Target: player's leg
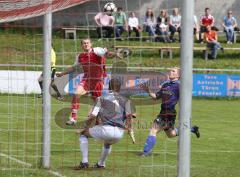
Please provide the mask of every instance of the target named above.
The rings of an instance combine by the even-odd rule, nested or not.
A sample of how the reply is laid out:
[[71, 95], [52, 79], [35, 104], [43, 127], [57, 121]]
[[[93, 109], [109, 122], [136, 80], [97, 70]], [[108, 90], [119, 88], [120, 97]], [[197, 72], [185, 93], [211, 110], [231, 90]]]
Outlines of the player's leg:
[[98, 162], [94, 167], [97, 168], [104, 168], [105, 166], [105, 162], [107, 158], [111, 151], [111, 145], [116, 143], [120, 141], [123, 138], [124, 134], [124, 129], [121, 128], [108, 125], [97, 125], [92, 128], [89, 129], [89, 132], [90, 136], [97, 140], [103, 141], [104, 143], [104, 144], [99, 161]]
[[195, 125], [196, 126], [192, 126], [191, 128], [191, 132], [195, 134], [197, 138], [200, 138], [200, 134], [199, 127]]
[[152, 150], [156, 143], [156, 136], [158, 132], [162, 130], [162, 126], [157, 122], [158, 117], [154, 122], [151, 128], [148, 136], [145, 142], [142, 156], [147, 156]]
[[57, 95], [57, 99], [62, 100], [62, 97], [57, 87], [54, 82], [54, 81], [56, 70], [55, 68], [52, 68], [51, 79], [51, 87], [53, 88]]
[[164, 130], [166, 134], [168, 137], [168, 138], [172, 138], [178, 136], [178, 129], [173, 127], [175, 126], [175, 124], [176, 114], [175, 116], [169, 117], [167, 118], [166, 125], [167, 126]]
[[[95, 83], [90, 86], [90, 90], [92, 97], [93, 101], [95, 102], [98, 97], [102, 96], [103, 84], [103, 82], [101, 81], [99, 81]], [[100, 124], [99, 123], [99, 119], [96, 120], [96, 125]], [[89, 115], [92, 111], [92, 110], [91, 108], [89, 111]]]
[[80, 169], [87, 168], [89, 167], [88, 156], [88, 138], [91, 137], [89, 133], [89, 130], [88, 129], [84, 129], [86, 130], [82, 131], [79, 137], [79, 141], [80, 149], [82, 156], [82, 160], [81, 160], [79, 165], [80, 166], [76, 167]]
[[51, 86], [56, 93], [57, 94], [57, 98], [58, 100], [62, 100], [63, 98], [58, 89], [54, 82], [54, 79], [52, 79], [51, 82]]
[[101, 154], [100, 158], [98, 162], [98, 163], [95, 164], [94, 168], [105, 168], [105, 162], [107, 158], [107, 157], [111, 152], [111, 144], [105, 143], [104, 143]]
[[70, 119], [65, 123], [68, 125], [74, 125], [76, 123], [77, 119], [77, 112], [80, 107], [80, 103], [79, 100], [81, 96], [87, 93], [87, 92], [84, 87], [83, 85], [79, 85], [76, 90], [72, 98], [71, 107], [71, 114]]
[[41, 91], [41, 94], [38, 95], [39, 98], [41, 98], [43, 93], [43, 73], [39, 76], [38, 81]]
[[[170, 130], [169, 135], [167, 131], [166, 133], [169, 138], [170, 137], [174, 137], [179, 135], [179, 128], [175, 128], [171, 130]], [[197, 138], [200, 138], [200, 134], [199, 127], [195, 125], [191, 127], [191, 133], [195, 134]]]
[[178, 129], [169, 129], [165, 130], [165, 132], [168, 137], [168, 138], [172, 138], [178, 136]]

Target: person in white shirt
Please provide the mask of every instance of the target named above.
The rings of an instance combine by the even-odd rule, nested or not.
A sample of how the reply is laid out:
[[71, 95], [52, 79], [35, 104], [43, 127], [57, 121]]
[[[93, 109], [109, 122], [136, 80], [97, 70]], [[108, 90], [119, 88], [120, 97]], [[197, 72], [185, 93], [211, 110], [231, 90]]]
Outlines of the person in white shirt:
[[155, 38], [156, 43], [157, 42], [171, 42], [170, 38], [169, 40], [168, 31], [168, 18], [167, 11], [165, 10], [161, 10], [160, 14], [157, 18], [156, 33], [159, 36]]
[[146, 13], [145, 15], [144, 24], [146, 28], [146, 32], [148, 32], [149, 36], [154, 37], [155, 37], [155, 33], [156, 19], [153, 12], [151, 8], [148, 8]]
[[171, 31], [170, 38], [173, 41], [175, 41], [174, 36], [175, 32], [178, 32], [179, 36], [179, 43], [181, 40], [181, 34], [180, 36], [181, 30], [181, 15], [179, 15], [178, 8], [174, 8], [173, 10], [173, 14], [171, 16], [170, 14], [169, 29], [170, 33]]
[[137, 17], [136, 17], [134, 12], [130, 12], [129, 14], [128, 23], [128, 36], [131, 37], [131, 34], [133, 30], [136, 34], [136, 38], [138, 38], [139, 40], [140, 34], [140, 30], [139, 21]]

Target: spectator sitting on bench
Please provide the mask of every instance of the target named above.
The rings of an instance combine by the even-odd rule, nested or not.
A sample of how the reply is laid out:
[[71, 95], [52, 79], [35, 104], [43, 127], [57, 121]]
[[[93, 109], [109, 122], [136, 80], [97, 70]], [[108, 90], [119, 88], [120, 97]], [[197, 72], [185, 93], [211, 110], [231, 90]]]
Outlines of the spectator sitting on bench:
[[130, 12], [129, 14], [128, 23], [128, 35], [129, 39], [131, 36], [131, 32], [134, 31], [136, 34], [136, 38], [138, 38], [139, 40], [140, 34], [141, 29], [139, 25], [139, 21], [137, 17], [136, 17], [134, 12]]
[[149, 33], [148, 34], [149, 36], [154, 38], [155, 37], [155, 33], [156, 19], [153, 12], [151, 8], [148, 8], [146, 13], [145, 16], [144, 21], [145, 31]]
[[224, 29], [224, 31], [226, 34], [227, 40], [227, 44], [232, 44], [234, 41], [234, 28], [238, 27], [237, 26], [237, 22], [235, 18], [234, 16], [233, 18], [232, 12], [230, 9], [227, 14], [227, 16], [225, 16], [222, 22], [222, 25]]
[[157, 18], [156, 33], [160, 37], [156, 37], [155, 40], [157, 42], [171, 42], [170, 38], [169, 40], [168, 31], [168, 18], [166, 10], [161, 10], [160, 14]]
[[169, 27], [169, 31], [171, 32], [170, 36], [170, 40], [175, 41], [174, 36], [175, 32], [178, 32], [179, 36], [179, 43], [181, 40], [181, 34], [180, 36], [181, 30], [181, 15], [179, 15], [178, 8], [174, 8], [173, 10], [173, 14], [171, 16], [170, 14]]
[[211, 55], [207, 58], [212, 59], [216, 59], [217, 57], [217, 50], [220, 49], [221, 49], [223, 53], [224, 49], [223, 48], [218, 41], [217, 31], [216, 33], [216, 31], [211, 29], [211, 26], [207, 26], [206, 29], [205, 35], [205, 39], [207, 44], [207, 49], [208, 47], [211, 51]]
[[121, 38], [120, 38], [122, 33], [126, 30], [127, 32], [128, 28], [127, 19], [125, 12], [124, 13], [122, 7], [118, 7], [117, 10], [118, 11], [114, 14], [115, 30], [115, 36], [117, 40], [121, 40]]
[[[103, 12], [99, 12], [94, 18], [95, 21], [98, 26], [97, 29], [98, 38], [100, 39], [104, 37], [109, 38], [111, 38], [114, 31], [114, 26], [113, 28], [114, 23], [114, 19], [112, 15], [111, 17], [111, 14], [107, 14], [109, 13], [105, 11]], [[107, 33], [106, 34], [106, 36], [103, 36], [103, 32]]]
[[207, 26], [210, 26], [212, 30], [218, 31], [218, 28], [214, 26], [215, 20], [215, 19], [210, 13], [210, 8], [206, 7], [208, 8], [205, 8], [205, 14], [200, 17], [200, 29], [199, 38], [199, 42], [202, 42], [203, 36], [203, 35], [207, 30]]

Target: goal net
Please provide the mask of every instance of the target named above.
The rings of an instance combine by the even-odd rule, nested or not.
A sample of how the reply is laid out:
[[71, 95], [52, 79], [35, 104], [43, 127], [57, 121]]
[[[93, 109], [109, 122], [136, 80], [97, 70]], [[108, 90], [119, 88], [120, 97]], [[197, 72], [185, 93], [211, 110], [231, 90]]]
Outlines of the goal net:
[[[0, 0], [0, 118], [0, 177], [16, 177], [80, 176], [91, 177], [89, 176], [140, 177], [151, 176], [170, 177], [177, 176], [177, 155], [178, 137], [169, 139], [163, 130], [157, 136], [157, 142], [149, 156], [145, 157], [138, 156], [142, 151], [152, 123], [159, 113], [161, 101], [153, 101], [141, 90], [137, 87], [140, 82], [149, 81], [152, 91], [158, 91], [160, 83], [166, 80], [167, 68], [180, 65], [180, 45], [178, 41], [166, 43], [154, 40], [145, 30], [144, 19], [147, 9], [152, 9], [156, 18], [163, 9], [170, 15], [175, 7], [182, 9], [179, 0], [149, 0], [144, 1], [124, 0], [115, 1], [93, 0]], [[89, 138], [88, 144], [90, 169], [75, 170], [82, 158], [79, 146], [79, 137], [76, 133], [76, 129], [65, 126], [65, 122], [58, 122], [59, 115], [68, 118], [71, 101], [71, 92], [81, 80], [82, 75], [72, 80], [73, 75], [65, 77], [66, 80], [54, 79], [58, 88], [64, 85], [64, 100], [57, 100], [55, 94], [52, 98], [51, 141], [51, 169], [41, 169], [42, 125], [42, 98], [38, 98], [41, 91], [39, 86], [38, 79], [42, 72], [43, 50], [42, 17], [49, 8], [53, 12], [52, 45], [56, 53], [56, 71], [62, 71], [74, 64], [78, 53], [83, 51], [81, 47], [81, 40], [87, 37], [92, 39], [94, 47], [106, 47], [111, 51], [121, 50], [127, 52], [122, 60], [115, 58], [106, 61], [107, 76], [104, 81], [104, 94], [107, 93], [109, 79], [113, 73], [118, 74], [126, 90], [123, 95], [129, 96], [136, 106], [137, 118], [133, 121], [136, 143], [132, 144], [130, 137], [126, 134], [120, 142], [112, 146], [112, 151], [106, 161], [106, 170], [97, 170], [90, 167], [98, 161], [102, 150], [102, 143]], [[193, 96], [197, 97], [193, 102], [192, 125], [200, 125], [201, 138], [197, 140], [196, 135], [192, 135], [191, 168], [191, 176], [203, 177], [208, 176], [238, 176], [240, 172], [235, 166], [239, 166], [239, 144], [236, 138], [238, 136], [240, 83], [239, 68], [239, 52], [230, 50], [219, 54], [219, 61], [204, 61], [202, 50], [194, 51]], [[118, 7], [122, 7], [127, 16], [130, 12], [134, 12], [140, 23], [140, 37], [135, 37], [134, 30], [130, 37], [126, 31], [122, 33], [121, 39], [117, 40], [114, 33], [111, 38], [103, 37], [99, 39], [96, 30], [97, 26], [94, 20], [95, 15], [102, 10], [106, 2], [112, 2]], [[197, 20], [203, 14], [205, 7], [211, 7], [214, 17], [224, 15], [228, 8], [232, 8], [234, 13], [238, 14], [239, 3], [234, 1], [200, 1], [196, 1], [196, 10]], [[93, 104], [92, 99], [88, 96], [80, 98], [81, 106], [77, 117], [80, 122], [86, 118]], [[220, 36], [220, 42], [225, 43], [225, 36]], [[205, 44], [194, 44], [198, 47], [205, 47]], [[219, 27], [221, 19], [215, 19]], [[178, 127], [178, 116], [174, 126]], [[219, 7], [223, 7], [224, 11], [220, 12]], [[232, 46], [238, 48], [237, 43]], [[180, 106], [176, 106], [177, 112]], [[175, 37], [179, 37], [176, 32]]]
[[51, 9], [52, 12], [54, 12], [68, 8], [69, 8], [86, 2], [90, 0], [9, 0], [4, 0], [0, 1], [0, 23], [4, 22], [8, 22], [12, 21], [25, 19], [43, 15], [47, 10]]

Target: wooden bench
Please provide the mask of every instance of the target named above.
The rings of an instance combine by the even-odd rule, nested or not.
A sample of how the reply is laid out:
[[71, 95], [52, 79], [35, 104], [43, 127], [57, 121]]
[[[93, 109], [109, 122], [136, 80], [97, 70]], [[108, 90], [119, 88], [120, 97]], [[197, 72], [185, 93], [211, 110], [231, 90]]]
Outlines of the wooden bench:
[[[240, 33], [239, 31], [234, 31], [234, 36], [233, 43], [236, 43], [237, 42], [237, 38]], [[219, 31], [217, 32], [219, 36], [221, 36], [227, 34], [223, 31]]]
[[[205, 61], [206, 60], [208, 60], [208, 54], [210, 50], [211, 52], [211, 49], [206, 47], [194, 47], [194, 51], [203, 51]], [[240, 48], [235, 48], [237, 47], [233, 48], [229, 47], [224, 47], [224, 51], [235, 50], [236, 50], [240, 51]]]
[[94, 26], [77, 26], [73, 27], [66, 27], [61, 29], [64, 30], [65, 38], [66, 39], [72, 39], [76, 40], [77, 38], [77, 31], [89, 31], [96, 30], [96, 27]]
[[[129, 46], [119, 45], [114, 47], [117, 49], [118, 48], [138, 49], [158, 49], [162, 60], [164, 53], [167, 53], [168, 54], [170, 59], [172, 59], [172, 56], [173, 50], [177, 50], [178, 48], [180, 51], [180, 47], [176, 46], [175, 47], [173, 46], [165, 46], [167, 47], [161, 46]], [[202, 51], [204, 56], [204, 59], [207, 60], [208, 60], [208, 54], [210, 50], [210, 49], [204, 46], [200, 47], [193, 47], [193, 51]], [[240, 48], [236, 48], [226, 47], [224, 49], [225, 51], [232, 50], [236, 50], [240, 51]]]
[[172, 59], [173, 49], [180, 49], [180, 47], [168, 46], [167, 47], [161, 46], [123, 46], [119, 45], [114, 47], [117, 49], [117, 48], [121, 48], [136, 49], [158, 49], [162, 60], [163, 58], [164, 53], [165, 53], [170, 57], [168, 58]]

